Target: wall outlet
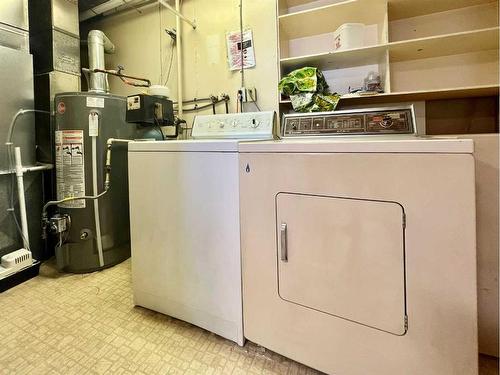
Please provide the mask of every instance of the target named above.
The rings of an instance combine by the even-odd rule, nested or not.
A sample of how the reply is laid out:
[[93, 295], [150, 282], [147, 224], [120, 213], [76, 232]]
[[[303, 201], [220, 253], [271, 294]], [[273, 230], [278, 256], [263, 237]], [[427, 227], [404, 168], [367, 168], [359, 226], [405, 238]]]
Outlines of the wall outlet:
[[247, 102], [255, 102], [257, 99], [256, 89], [254, 87], [248, 88], [243, 87], [238, 91], [241, 92], [242, 98], [242, 102], [246, 103]]
[[257, 101], [257, 97], [256, 88], [252, 87], [253, 88], [246, 88], [246, 96], [247, 102], [253, 102]]

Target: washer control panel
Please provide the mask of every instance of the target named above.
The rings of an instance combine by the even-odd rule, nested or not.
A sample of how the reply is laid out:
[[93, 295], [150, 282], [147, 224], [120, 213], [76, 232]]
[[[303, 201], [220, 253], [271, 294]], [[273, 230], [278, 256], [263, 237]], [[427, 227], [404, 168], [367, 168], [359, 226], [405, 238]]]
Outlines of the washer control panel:
[[300, 114], [285, 114], [283, 120], [282, 133], [283, 137], [318, 136], [382, 134], [415, 134], [414, 112], [413, 106], [402, 108], [368, 109], [359, 110]]
[[196, 116], [194, 121], [192, 133], [192, 138], [197, 139], [273, 139], [275, 132], [276, 115], [274, 111], [266, 111], [264, 112], [252, 112], [227, 114], [205, 115]]

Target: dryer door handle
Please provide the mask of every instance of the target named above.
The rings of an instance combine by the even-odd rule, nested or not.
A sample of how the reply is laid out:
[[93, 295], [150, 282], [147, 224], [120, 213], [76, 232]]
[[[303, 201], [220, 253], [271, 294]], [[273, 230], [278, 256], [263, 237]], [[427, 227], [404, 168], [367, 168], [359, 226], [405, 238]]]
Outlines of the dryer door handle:
[[285, 223], [281, 223], [280, 228], [280, 257], [281, 261], [286, 262], [288, 261], [287, 237], [287, 224]]

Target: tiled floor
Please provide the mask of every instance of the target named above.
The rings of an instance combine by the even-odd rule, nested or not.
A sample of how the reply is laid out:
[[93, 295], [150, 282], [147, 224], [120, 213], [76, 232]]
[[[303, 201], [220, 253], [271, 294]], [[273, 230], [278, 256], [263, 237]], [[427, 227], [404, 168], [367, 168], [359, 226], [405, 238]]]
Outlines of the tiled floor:
[[[242, 348], [217, 336], [183, 322], [140, 308], [134, 307], [132, 303], [130, 279], [130, 260], [102, 272], [84, 275], [60, 275], [49, 265], [43, 265], [40, 276], [0, 295], [0, 374], [82, 374], [86, 373], [141, 374], [317, 374], [319, 373], [251, 343]], [[498, 375], [498, 359], [481, 358], [482, 375]]]
[[0, 295], [0, 373], [33, 374], [82, 374], [86, 373], [141, 374], [318, 374], [315, 371], [250, 343], [242, 348], [231, 342], [186, 323], [145, 309], [133, 306], [130, 277], [130, 260], [101, 272], [84, 275], [59, 275], [50, 265], [42, 265], [41, 275]]

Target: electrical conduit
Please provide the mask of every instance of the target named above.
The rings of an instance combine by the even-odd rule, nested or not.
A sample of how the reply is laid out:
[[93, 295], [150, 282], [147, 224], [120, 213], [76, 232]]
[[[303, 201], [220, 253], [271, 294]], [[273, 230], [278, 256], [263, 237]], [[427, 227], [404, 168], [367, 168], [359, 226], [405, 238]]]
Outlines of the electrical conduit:
[[177, 59], [177, 91], [178, 113], [178, 117], [182, 119], [183, 117], [183, 84], [182, 45], [182, 26], [181, 19], [178, 14], [181, 12], [180, 0], [175, 0], [175, 8], [178, 13], [176, 16], [176, 27], [177, 35], [176, 39]]

